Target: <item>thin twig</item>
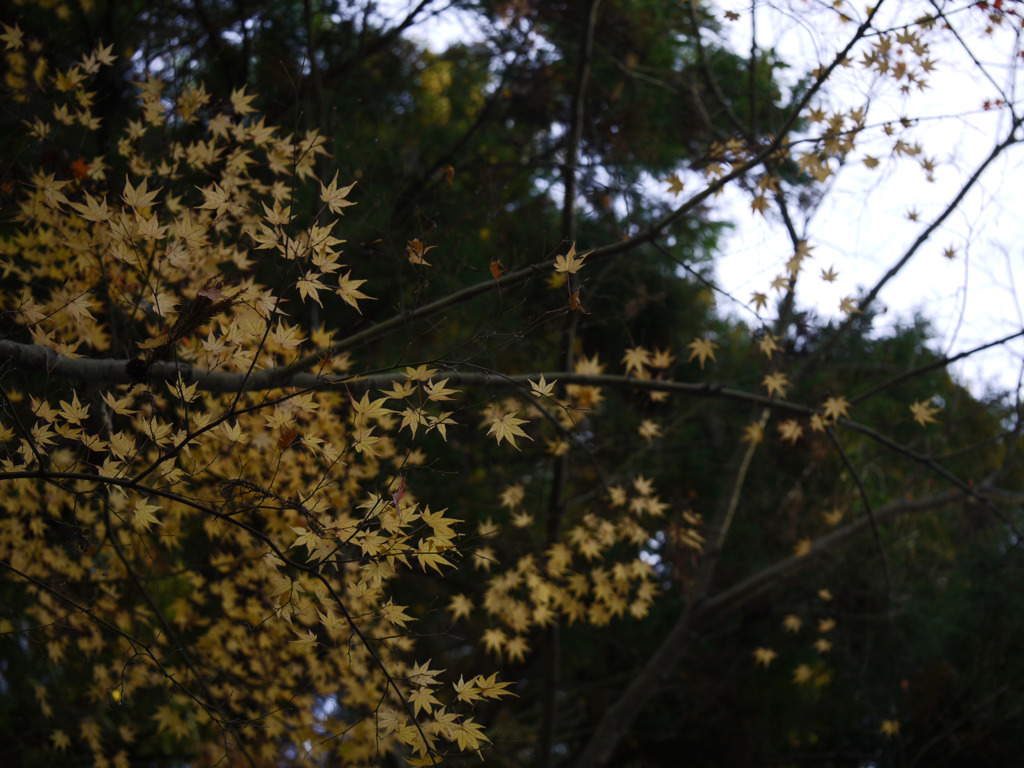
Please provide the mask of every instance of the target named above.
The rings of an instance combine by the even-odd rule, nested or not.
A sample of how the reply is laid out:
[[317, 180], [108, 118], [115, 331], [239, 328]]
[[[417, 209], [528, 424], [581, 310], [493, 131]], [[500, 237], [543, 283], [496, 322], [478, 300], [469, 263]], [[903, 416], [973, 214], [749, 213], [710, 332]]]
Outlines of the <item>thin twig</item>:
[[886, 592], [886, 601], [887, 605], [891, 603], [892, 593], [892, 587], [891, 572], [871, 502], [859, 473], [852, 463], [839, 441], [832, 426], [826, 426], [825, 430], [827, 435], [839, 454], [844, 464], [849, 471], [858, 489], [868, 519], [870, 523], [873, 539], [877, 549], [883, 570]]

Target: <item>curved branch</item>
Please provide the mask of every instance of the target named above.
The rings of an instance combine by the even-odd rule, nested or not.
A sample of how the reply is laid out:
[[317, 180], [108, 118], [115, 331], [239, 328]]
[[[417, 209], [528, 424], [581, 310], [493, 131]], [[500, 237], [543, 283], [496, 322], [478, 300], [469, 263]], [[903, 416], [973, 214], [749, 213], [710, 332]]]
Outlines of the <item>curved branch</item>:
[[[349, 389], [358, 386], [384, 386], [403, 376], [399, 371], [365, 375], [339, 376], [296, 373], [283, 375], [291, 366], [248, 374], [204, 371], [181, 363], [153, 363], [150, 373], [156, 380], [174, 380], [179, 374], [188, 383], [195, 382], [203, 391], [238, 393], [242, 391], [277, 388], [295, 388], [300, 391]], [[692, 383], [633, 378], [625, 376], [580, 374], [567, 372], [543, 372], [546, 380], [594, 386], [645, 391], [659, 391], [700, 397], [717, 398], [778, 409], [790, 413], [808, 416], [819, 412], [818, 408], [779, 400], [765, 395], [724, 387], [716, 382]], [[16, 367], [26, 370], [42, 371], [83, 382], [115, 384], [137, 383], [127, 374], [127, 361], [67, 358], [48, 348], [0, 340], [0, 361], [7, 359]], [[839, 419], [835, 423], [861, 433], [891, 450], [936, 472], [960, 490], [973, 496], [970, 482], [962, 480], [932, 458], [912, 450], [870, 427], [848, 419]], [[525, 385], [529, 379], [539, 377], [540, 372], [500, 376], [486, 373], [452, 371], [445, 374], [450, 383], [497, 387]], [[989, 510], [998, 514], [994, 507], [979, 499]]]
[[[698, 620], [734, 610], [756, 595], [850, 539], [864, 532], [869, 524], [863, 518], [817, 540], [805, 557], [791, 556], [777, 562], [701, 603], [687, 607], [640, 671], [633, 676], [629, 684], [602, 716], [576, 764], [580, 768], [602, 768], [610, 763], [615, 749], [631, 725], [677, 668], [688, 648], [687, 640]], [[876, 519], [880, 521], [901, 514], [932, 509], [964, 498], [963, 494], [952, 492], [928, 499], [896, 501], [876, 511]]]
[[940, 358], [929, 364], [912, 369], [881, 383], [862, 393], [850, 398], [850, 404], [855, 405], [872, 397], [884, 390], [899, 383], [931, 371], [947, 367], [952, 364], [977, 353], [1007, 343], [1024, 335], [1024, 329], [993, 341], [985, 343], [952, 356]]
[[[744, 451], [733, 482], [729, 500], [718, 524], [711, 527], [715, 535], [710, 547], [706, 548], [697, 576], [695, 594], [698, 601], [705, 598], [709, 589], [736, 511], [738, 507], [744, 482], [753, 458], [757, 445], [756, 441], [751, 441]], [[763, 430], [770, 415], [770, 408], [764, 408], [757, 424]]]
[[[841, 545], [867, 531], [870, 527], [870, 520], [865, 516], [816, 540], [807, 554], [803, 556], [792, 555], [767, 567], [710, 598], [696, 608], [695, 617], [708, 618], [737, 609], [760, 593], [824, 555], [832, 553]], [[875, 523], [881, 523], [904, 514], [918, 513], [938, 508], [953, 503], [966, 500], [969, 495], [958, 491], [950, 491], [944, 494], [921, 499], [903, 499], [889, 503], [875, 510]], [[987, 489], [979, 489], [979, 493], [987, 493]]]
[[860, 475], [840, 443], [832, 426], [826, 426], [825, 431], [851, 476], [858, 489], [866, 515], [871, 525], [872, 536], [882, 564], [886, 591], [886, 599], [887, 605], [892, 599], [892, 583], [890, 569], [872, 505], [866, 488]]

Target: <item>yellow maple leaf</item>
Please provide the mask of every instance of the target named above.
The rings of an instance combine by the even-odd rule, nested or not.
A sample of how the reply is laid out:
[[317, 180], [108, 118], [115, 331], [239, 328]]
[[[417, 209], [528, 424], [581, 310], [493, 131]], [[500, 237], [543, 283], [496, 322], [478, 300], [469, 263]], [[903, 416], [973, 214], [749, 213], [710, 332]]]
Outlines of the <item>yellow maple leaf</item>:
[[147, 187], [147, 180], [143, 179], [141, 183], [136, 187], [132, 186], [127, 176], [122, 197], [126, 204], [131, 207], [138, 210], [144, 209], [149, 207], [155, 202], [157, 194], [161, 191], [162, 187], [149, 191]]
[[512, 515], [510, 522], [514, 527], [521, 528], [526, 528], [533, 524], [534, 520], [534, 515], [521, 511]]
[[471, 600], [463, 594], [459, 594], [452, 597], [447, 609], [452, 614], [454, 619], [464, 618], [468, 618], [473, 608], [473, 604]]
[[248, 442], [249, 437], [248, 433], [243, 430], [240, 423], [236, 420], [233, 425], [229, 421], [221, 422], [221, 429], [228, 439], [230, 441], [234, 443], [243, 444]]
[[790, 441], [792, 445], [803, 436], [803, 429], [795, 419], [789, 419], [780, 423], [777, 428], [780, 435], [781, 439]]
[[497, 672], [485, 677], [478, 675], [471, 681], [479, 693], [482, 698], [499, 699], [504, 696], [512, 696], [517, 695], [506, 689], [514, 684], [511, 682], [496, 682]]
[[759, 422], [755, 421], [747, 425], [744, 429], [744, 436], [740, 439], [744, 442], [748, 442], [753, 445], [757, 445], [763, 441], [764, 432], [763, 428]]
[[796, 685], [804, 685], [812, 679], [813, 675], [813, 671], [809, 665], [805, 664], [801, 664], [793, 670], [793, 680]]
[[769, 360], [771, 360], [774, 352], [779, 350], [778, 338], [767, 332], [762, 339], [758, 343], [760, 351], [767, 356]]
[[837, 421], [840, 417], [848, 417], [848, 410], [851, 404], [843, 397], [828, 397], [824, 404], [824, 418], [827, 420]]
[[406, 247], [406, 251], [409, 263], [416, 265], [429, 266], [433, 266], [425, 260], [425, 254], [437, 246], [426, 246], [417, 238], [408, 241]]
[[567, 253], [563, 255], [558, 255], [555, 260], [554, 269], [556, 273], [574, 274], [583, 266], [585, 258], [589, 255], [589, 252], [577, 256], [574, 242]]
[[775, 372], [765, 376], [761, 384], [766, 387], [770, 396], [777, 394], [780, 397], [785, 397], [786, 391], [791, 385], [786, 374], [779, 372]]
[[882, 721], [879, 727], [879, 732], [887, 737], [891, 737], [899, 734], [900, 728], [900, 721], [893, 719], [887, 719]]
[[321, 181], [320, 188], [320, 195], [321, 201], [325, 203], [333, 214], [343, 215], [345, 208], [356, 204], [346, 199], [348, 195], [354, 187], [356, 182], [339, 189], [337, 186], [338, 173], [336, 172], [329, 186], [325, 186]]
[[770, 648], [763, 647], [759, 647], [752, 653], [755, 659], [755, 663], [764, 666], [765, 668], [769, 667], [772, 661], [778, 656], [777, 652]]
[[372, 298], [357, 289], [367, 281], [362, 279], [354, 280], [350, 278], [351, 273], [347, 273], [339, 278], [338, 283], [338, 288], [334, 291], [340, 298], [359, 312], [358, 301], [364, 299], [368, 300]]
[[418, 715], [421, 711], [425, 711], [429, 716], [433, 710], [432, 705], [440, 706], [440, 702], [433, 694], [430, 688], [422, 686], [408, 695], [408, 702], [413, 705], [413, 709], [414, 715]]
[[49, 735], [55, 749], [61, 752], [65, 752], [71, 743], [69, 736], [62, 730], [59, 729], [54, 731]]
[[700, 366], [703, 371], [705, 363], [708, 358], [713, 361], [717, 362], [713, 349], [719, 348], [719, 345], [709, 339], [697, 337], [686, 347], [692, 351], [687, 361], [692, 361], [695, 357], [699, 359]]
[[430, 527], [434, 536], [441, 538], [450, 538], [455, 535], [454, 526], [459, 520], [444, 516], [448, 509], [442, 509], [436, 512], [432, 512], [427, 506], [420, 515], [420, 522]]
[[840, 311], [850, 317], [855, 314], [860, 314], [861, 310], [856, 305], [856, 298], [851, 296], [842, 299], [839, 307]]
[[74, 392], [72, 402], [60, 401], [60, 414], [69, 424], [78, 425], [89, 416], [89, 405], [81, 405], [76, 392]]
[[395, 412], [383, 406], [389, 398], [385, 397], [375, 399], [371, 401], [369, 397], [369, 393], [364, 393], [362, 397], [359, 401], [355, 401], [354, 398], [350, 398], [350, 402], [354, 415], [356, 421], [362, 423], [370, 419], [379, 419]]
[[626, 367], [625, 371], [628, 376], [631, 371], [635, 371], [639, 375], [643, 374], [645, 366], [650, 365], [652, 361], [651, 352], [640, 346], [627, 349], [622, 360]]
[[80, 213], [85, 220], [97, 222], [103, 222], [108, 220], [110, 216], [110, 210], [105, 200], [98, 200], [86, 192], [85, 194], [86, 204], [71, 203], [70, 206]]
[[293, 548], [305, 546], [309, 553], [313, 552], [320, 542], [319, 538], [314, 531], [305, 527], [292, 527], [291, 530], [298, 535], [294, 542], [289, 546]]
[[256, 111], [250, 105], [256, 95], [245, 95], [246, 86], [240, 88], [234, 89], [230, 96], [230, 101], [233, 109], [236, 114], [242, 116]]
[[2, 26], [4, 31], [0, 36], [0, 40], [4, 43], [5, 50], [12, 51], [17, 51], [23, 48], [23, 32], [17, 23], [12, 27], [3, 22]]
[[498, 562], [497, 558], [492, 548], [487, 546], [480, 546], [472, 553], [472, 561], [475, 567], [490, 572], [492, 566]]
[[404, 628], [407, 622], [414, 619], [405, 613], [406, 607], [394, 604], [391, 598], [379, 608], [382, 615], [392, 624], [397, 627]]
[[451, 544], [442, 539], [435, 537], [428, 537], [430, 538], [420, 540], [415, 556], [422, 569], [426, 572], [428, 566], [441, 574], [441, 566], [449, 566], [452, 564], [442, 556], [438, 551], [446, 551], [452, 548]]
[[313, 649], [319, 645], [319, 641], [316, 634], [311, 629], [307, 629], [304, 634], [296, 631], [296, 639], [290, 641], [291, 643]]
[[794, 282], [792, 277], [780, 274], [774, 278], [770, 284], [770, 287], [780, 293], [790, 288]]
[[783, 618], [783, 627], [786, 632], [795, 633], [799, 632], [803, 623], [802, 619], [794, 614], [789, 614]]
[[407, 676], [407, 679], [419, 686], [439, 685], [437, 676], [445, 671], [444, 669], [430, 669], [430, 664], [431, 660], [429, 660], [423, 664], [415, 663]]
[[801, 538], [794, 547], [794, 556], [799, 557], [804, 557], [808, 555], [812, 548], [812, 540], [809, 538]]
[[469, 750], [478, 750], [482, 744], [487, 743], [488, 739], [483, 732], [483, 725], [475, 722], [468, 718], [460, 723], [453, 723], [449, 729], [451, 735], [458, 744], [460, 749], [464, 751]]
[[428, 382], [439, 370], [435, 368], [430, 368], [425, 365], [421, 365], [415, 368], [407, 367], [404, 374], [408, 382], [416, 381], [423, 382]]
[[655, 350], [655, 351], [651, 358], [649, 365], [654, 368], [659, 369], [667, 369], [674, 362], [675, 358], [668, 349], [663, 350], [659, 348]]
[[513, 509], [519, 506], [525, 498], [525, 488], [519, 483], [506, 486], [502, 492], [501, 497], [501, 506], [506, 508]]
[[198, 382], [194, 382], [186, 387], [180, 371], [175, 382], [167, 381], [166, 385], [173, 395], [184, 403], [192, 403], [198, 396]]
[[430, 401], [447, 401], [452, 400], [451, 395], [461, 393], [458, 390], [447, 388], [448, 378], [437, 381], [431, 380], [425, 383], [423, 389]]
[[650, 419], [644, 419], [641, 423], [638, 429], [639, 434], [650, 444], [653, 440], [653, 439], [662, 437], [660, 425]]
[[387, 399], [406, 399], [415, 393], [416, 387], [410, 384], [408, 380], [404, 382], [394, 381], [390, 390], [381, 390], [382, 394], [386, 395]]
[[460, 675], [459, 681], [452, 684], [456, 695], [456, 701], [461, 701], [470, 702], [480, 698], [478, 689], [475, 684], [476, 680], [475, 677], [466, 682], [463, 675]]
[[229, 210], [235, 204], [231, 196], [231, 192], [224, 189], [216, 183], [212, 183], [211, 187], [201, 189], [204, 199], [203, 204], [199, 205], [198, 209], [202, 210], [204, 209], [213, 210], [218, 217], [222, 215]]
[[286, 206], [282, 207], [280, 201], [274, 199], [272, 207], [268, 207], [266, 203], [262, 203], [264, 211], [264, 219], [272, 226], [286, 226], [292, 219], [291, 210], [290, 206]]
[[500, 656], [502, 649], [508, 640], [506, 633], [502, 629], [492, 627], [485, 631], [482, 639], [486, 649], [492, 652], [496, 655]]
[[543, 374], [542, 374], [538, 382], [528, 381], [533, 395], [537, 397], [553, 397], [554, 393], [553, 388], [555, 383], [557, 383], [557, 379], [547, 383]]
[[345, 619], [328, 607], [325, 611], [317, 610], [317, 614], [320, 619], [322, 625], [327, 631], [332, 638], [337, 638], [347, 629], [348, 625]]
[[137, 502], [133, 510], [132, 522], [134, 527], [138, 530], [149, 530], [152, 524], [160, 525], [161, 523], [154, 514], [162, 509], [157, 505], [149, 504], [149, 497], [144, 500]]
[[489, 516], [487, 519], [479, 522], [477, 528], [477, 535], [481, 538], [487, 538], [499, 535], [501, 531], [500, 526], [494, 523], [493, 519]]
[[301, 298], [304, 303], [307, 298], [311, 298], [322, 307], [323, 305], [319, 295], [319, 290], [328, 288], [325, 284], [321, 282], [319, 278], [323, 276], [319, 271], [308, 271], [303, 278], [300, 278], [296, 283]]
[[934, 416], [943, 408], [933, 406], [927, 401], [914, 401], [909, 407], [913, 416], [914, 421], [923, 427], [930, 423], [938, 423]]
[[823, 513], [823, 517], [826, 523], [830, 526], [834, 526], [839, 523], [843, 516], [843, 511], [837, 507], [833, 507], [832, 512]]
[[523, 437], [527, 439], [532, 440], [522, 429], [519, 425], [529, 423], [525, 420], [516, 418], [514, 414], [510, 412], [499, 416], [495, 415], [490, 423], [490, 427], [487, 433], [489, 435], [494, 434], [499, 445], [503, 439], [511, 443], [513, 447], [519, 450], [519, 448], [515, 441], [515, 437]]
[[525, 657], [529, 650], [529, 646], [525, 638], [521, 635], [516, 635], [507, 642], [504, 649], [505, 655], [510, 661], [517, 661], [521, 662], [525, 661]]

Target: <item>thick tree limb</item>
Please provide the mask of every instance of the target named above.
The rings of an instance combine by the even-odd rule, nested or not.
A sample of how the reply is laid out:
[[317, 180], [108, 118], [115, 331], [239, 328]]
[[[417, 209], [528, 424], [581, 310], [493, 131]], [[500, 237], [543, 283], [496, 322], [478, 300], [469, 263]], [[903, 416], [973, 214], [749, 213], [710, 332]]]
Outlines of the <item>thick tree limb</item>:
[[[185, 363], [157, 362], [150, 367], [149, 384], [176, 380], [179, 374], [186, 384], [196, 383], [199, 389], [210, 392], [231, 393], [286, 388], [294, 388], [301, 391], [350, 389], [365, 387], [383, 387], [404, 376], [401, 372], [393, 371], [352, 376], [327, 374], [289, 373], [291, 366], [247, 373], [234, 373], [202, 370]], [[61, 377], [78, 383], [98, 385], [114, 385], [139, 383], [128, 372], [129, 361], [65, 357], [48, 348], [3, 340], [0, 344], [0, 366]], [[818, 408], [779, 400], [765, 395], [724, 387], [715, 382], [675, 382], [610, 375], [589, 375], [570, 372], [543, 372], [548, 381], [642, 391], [660, 391], [697, 397], [716, 398], [757, 405], [807, 417], [819, 412]], [[859, 432], [889, 449], [939, 474], [962, 492], [973, 495], [970, 483], [959, 478], [929, 456], [918, 453], [870, 427], [848, 419], [838, 419], [836, 425]], [[449, 384], [497, 387], [525, 387], [540, 376], [540, 372], [511, 375], [445, 370], [441, 375], [448, 379]]]

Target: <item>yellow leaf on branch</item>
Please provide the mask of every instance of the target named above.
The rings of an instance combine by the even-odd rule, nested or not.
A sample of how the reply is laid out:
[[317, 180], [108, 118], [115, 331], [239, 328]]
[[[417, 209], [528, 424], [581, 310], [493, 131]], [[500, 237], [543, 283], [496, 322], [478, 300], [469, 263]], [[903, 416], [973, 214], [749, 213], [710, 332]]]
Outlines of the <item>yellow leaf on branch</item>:
[[491, 422], [487, 434], [494, 435], [498, 444], [505, 440], [512, 444], [512, 446], [518, 450], [519, 448], [515, 441], [515, 437], [523, 437], [529, 440], [533, 440], [522, 429], [519, 425], [528, 423], [527, 420], [519, 419], [512, 413], [506, 413], [499, 416], [495, 416]]

